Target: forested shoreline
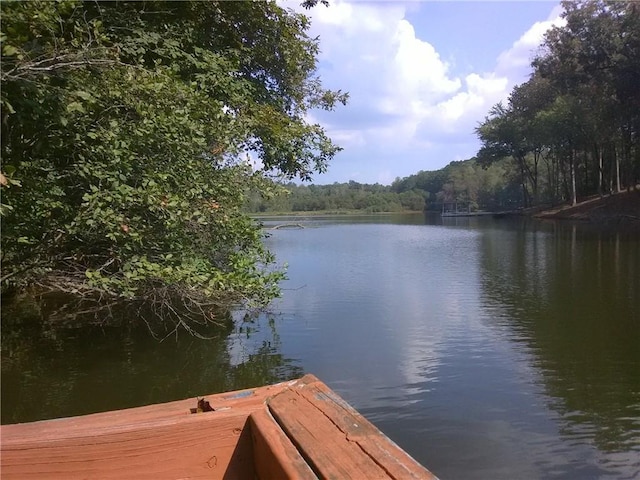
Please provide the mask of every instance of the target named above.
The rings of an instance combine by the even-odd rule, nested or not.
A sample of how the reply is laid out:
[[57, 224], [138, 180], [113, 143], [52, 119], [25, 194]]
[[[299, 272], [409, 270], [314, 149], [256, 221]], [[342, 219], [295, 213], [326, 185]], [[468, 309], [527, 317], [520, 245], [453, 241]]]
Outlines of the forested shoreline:
[[528, 81], [514, 88], [506, 104], [497, 104], [476, 130], [482, 144], [476, 160], [483, 165], [489, 165], [508, 156], [513, 160], [515, 178], [520, 184], [523, 206], [527, 207], [545, 202], [567, 202], [575, 206], [579, 198], [595, 194], [603, 195], [635, 188], [640, 182], [640, 6], [637, 2], [596, 0], [579, 2], [563, 1], [565, 26], [553, 28], [546, 33], [540, 52], [532, 62], [533, 71]]
[[505, 177], [510, 159], [506, 159], [486, 168], [478, 164], [474, 158], [466, 161], [454, 161], [444, 168], [436, 171], [421, 171], [408, 177], [396, 179], [391, 185], [365, 184], [353, 181], [326, 185], [308, 185], [291, 182], [277, 185], [282, 189], [282, 193], [269, 200], [257, 195], [250, 196], [246, 209], [252, 213], [276, 213], [326, 211], [360, 211], [372, 213], [433, 210], [440, 210], [443, 203], [469, 203], [472, 209], [493, 210], [511, 210], [519, 207], [520, 193], [518, 186], [506, 184]]

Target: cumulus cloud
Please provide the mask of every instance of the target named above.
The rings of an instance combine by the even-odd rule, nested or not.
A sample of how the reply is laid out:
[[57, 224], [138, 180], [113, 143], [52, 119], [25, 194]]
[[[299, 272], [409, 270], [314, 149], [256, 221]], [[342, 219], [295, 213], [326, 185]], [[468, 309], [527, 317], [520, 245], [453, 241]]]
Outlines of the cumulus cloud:
[[547, 20], [535, 23], [496, 58], [494, 71], [458, 74], [454, 71], [455, 59], [449, 54], [445, 57], [426, 39], [417, 34], [416, 29], [407, 19], [407, 8], [415, 8], [415, 4], [398, 2], [366, 3], [333, 0], [329, 9], [319, 6], [303, 13], [312, 17], [310, 36], [320, 36], [319, 73], [326, 87], [344, 89], [350, 93], [350, 103], [334, 112], [314, 112], [314, 119], [324, 126], [331, 137], [345, 149], [332, 164], [330, 173], [317, 181], [392, 181], [392, 171], [402, 176], [424, 169], [436, 169], [457, 158], [470, 158], [479, 148], [472, 130], [496, 102], [506, 99], [515, 84], [525, 81], [530, 72], [530, 61], [545, 32], [552, 26], [563, 24], [556, 9]]
[[481, 74], [473, 73], [466, 76], [465, 81], [466, 88], [455, 95], [438, 104], [436, 110], [436, 119], [445, 125], [450, 126], [455, 126], [459, 121], [465, 117], [470, 118], [485, 110], [489, 107], [506, 92], [508, 81], [507, 77], [500, 77], [492, 73], [480, 75]]
[[358, 142], [379, 142], [384, 149], [392, 139], [407, 141], [411, 140], [421, 119], [431, 108], [460, 90], [464, 81], [450, 74], [450, 68], [431, 44], [417, 37], [414, 27], [405, 18], [405, 7], [399, 3], [381, 4], [350, 3], [337, 1], [329, 7], [312, 10], [312, 35], [319, 35], [321, 39], [320, 73], [326, 86], [336, 85], [350, 92], [350, 102], [346, 110], [328, 115], [318, 114], [321, 122], [326, 119], [343, 138], [354, 139]]
[[530, 74], [530, 64], [538, 50], [539, 46], [543, 40], [545, 33], [551, 28], [555, 26], [564, 26], [567, 22], [559, 16], [560, 12], [554, 8], [555, 16], [545, 21], [534, 23], [531, 28], [524, 33], [519, 39], [514, 42], [510, 49], [500, 54], [497, 60], [496, 72], [509, 78], [521, 80]]
[[401, 19], [395, 26], [395, 31], [391, 40], [391, 47], [393, 54], [393, 58], [385, 64], [386, 70], [386, 95], [382, 108], [390, 108], [394, 112], [400, 113], [409, 111], [413, 113], [423, 103], [431, 103], [460, 89], [461, 81], [457, 78], [450, 78], [448, 72], [449, 67], [447, 63], [442, 61], [439, 55], [431, 44], [417, 38], [413, 27], [408, 21]]

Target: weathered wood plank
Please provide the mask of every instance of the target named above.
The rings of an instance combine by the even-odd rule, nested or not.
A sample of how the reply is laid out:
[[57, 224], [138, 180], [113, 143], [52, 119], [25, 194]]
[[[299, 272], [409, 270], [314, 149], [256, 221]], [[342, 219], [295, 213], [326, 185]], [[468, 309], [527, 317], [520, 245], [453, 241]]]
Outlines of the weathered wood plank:
[[250, 425], [253, 444], [254, 466], [257, 478], [261, 480], [319, 480], [317, 477], [266, 408], [250, 414]]
[[0, 427], [0, 476], [4, 479], [110, 479], [130, 478], [151, 479], [204, 478], [225, 480], [234, 479], [303, 479], [416, 479], [431, 480], [436, 479], [312, 374], [301, 379], [254, 389], [207, 396], [215, 411], [191, 415], [190, 410], [196, 406], [196, 399], [191, 399], [125, 410], [61, 419]]
[[266, 398], [297, 383], [293, 381], [259, 388], [212, 395], [205, 397], [216, 411], [191, 415], [190, 409], [196, 407], [196, 398], [111, 412], [23, 424], [1, 426], [0, 473], [3, 479], [50, 479], [191, 478], [254, 478], [253, 461], [250, 433], [245, 427], [249, 414], [263, 408]]
[[385, 471], [378, 466], [371, 458], [363, 454], [358, 445], [350, 441], [337, 429], [335, 424], [316, 407], [296, 391], [288, 390], [276, 396], [269, 401], [269, 409], [283, 429], [319, 478], [336, 479], [378, 479], [387, 478]]
[[437, 478], [400, 448], [334, 392], [316, 378], [308, 375], [304, 377], [304, 381], [269, 400], [268, 405], [274, 416], [301, 451], [320, 478], [380, 478], [433, 480]]
[[243, 432], [250, 412], [246, 409], [223, 412], [212, 412], [186, 417], [178, 422], [119, 432], [115, 431], [92, 436], [37, 440], [26, 444], [3, 445], [1, 474], [3, 479], [110, 479], [133, 478], [146, 479], [205, 478], [212, 479], [235, 478], [254, 478], [250, 434]]
[[[2, 436], [2, 449], [9, 445], [16, 443], [29, 443], [37, 439], [41, 440], [48, 439], [94, 436], [107, 433], [170, 424], [182, 418], [191, 416], [190, 409], [196, 407], [196, 399], [192, 398], [165, 403], [120, 410], [66, 418], [0, 426], [0, 432]], [[222, 411], [227, 409], [260, 408], [267, 398], [290, 386], [296, 385], [301, 379], [257, 388], [209, 395], [205, 397], [215, 410]]]

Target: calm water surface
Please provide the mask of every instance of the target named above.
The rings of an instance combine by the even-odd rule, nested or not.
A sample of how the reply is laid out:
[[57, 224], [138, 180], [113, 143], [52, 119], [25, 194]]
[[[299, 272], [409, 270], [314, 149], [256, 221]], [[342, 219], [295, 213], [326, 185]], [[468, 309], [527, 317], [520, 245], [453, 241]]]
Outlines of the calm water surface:
[[[111, 409], [254, 385], [314, 373], [442, 479], [537, 479], [640, 478], [640, 234], [579, 225], [486, 219], [445, 219], [417, 216], [315, 218], [303, 222], [307, 228], [273, 230], [267, 243], [289, 269], [283, 297], [265, 315], [220, 334], [217, 340], [204, 341], [183, 336], [159, 344], [142, 330], [115, 328], [76, 329], [62, 332], [19, 320], [44, 314], [3, 308], [2, 357], [2, 423]], [[285, 222], [264, 220], [266, 226]]]

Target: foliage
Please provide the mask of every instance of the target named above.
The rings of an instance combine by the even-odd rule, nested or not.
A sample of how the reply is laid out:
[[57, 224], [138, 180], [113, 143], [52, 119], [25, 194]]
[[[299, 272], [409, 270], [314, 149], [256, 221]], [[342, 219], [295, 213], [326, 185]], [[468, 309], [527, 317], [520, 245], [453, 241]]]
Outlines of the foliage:
[[575, 203], [578, 197], [633, 188], [640, 182], [640, 88], [640, 7], [636, 2], [589, 1], [563, 2], [566, 25], [549, 31], [533, 64], [533, 74], [527, 82], [514, 88], [507, 102], [496, 105], [476, 130], [482, 145], [475, 159], [451, 163], [438, 171], [422, 171], [396, 181], [389, 187], [348, 183], [320, 186], [287, 185], [288, 195], [269, 202], [253, 199], [249, 207], [253, 212], [335, 210], [392, 211], [415, 208], [424, 198], [426, 209], [439, 210], [443, 202], [469, 202], [473, 209], [502, 210], [568, 201]]
[[[2, 259], [3, 288], [36, 284], [48, 290], [150, 302], [162, 310], [206, 313], [211, 306], [246, 301], [263, 304], [277, 294], [282, 272], [272, 269], [273, 257], [262, 247], [260, 230], [241, 211], [248, 190], [256, 190], [267, 196], [273, 194], [266, 175], [307, 178], [314, 171], [323, 171], [338, 149], [318, 126], [306, 123], [305, 114], [311, 108], [330, 109], [346, 100], [346, 94], [323, 89], [315, 73], [318, 40], [307, 36], [308, 18], [268, 2], [90, 2], [65, 1], [2, 2], [2, 206], [3, 214]], [[265, 168], [257, 173], [244, 158], [249, 151]]]
[[562, 2], [567, 26], [553, 28], [546, 34], [541, 53], [532, 63], [534, 71], [529, 81], [513, 90], [507, 106], [497, 105], [476, 131], [483, 144], [478, 154], [478, 161], [486, 166], [508, 155], [516, 161], [525, 205], [542, 201], [568, 200], [575, 204], [578, 195], [621, 191], [624, 187], [633, 188], [640, 182], [640, 47], [640, 8], [636, 2], [622, 1], [587, 0], [578, 2]]
[[483, 169], [474, 159], [463, 161], [454, 161], [442, 169], [435, 171], [421, 171], [416, 174], [403, 178], [398, 178], [389, 186], [377, 184], [363, 184], [353, 181], [328, 185], [300, 185], [292, 183], [275, 185], [283, 191], [269, 200], [264, 200], [259, 194], [250, 197], [246, 207], [249, 212], [256, 213], [282, 212], [347, 211], [363, 211], [368, 213], [435, 210], [440, 211], [444, 202], [469, 202], [473, 208], [492, 209], [509, 209], [520, 205], [519, 193], [511, 188], [506, 173], [511, 167], [509, 158]]
[[331, 185], [298, 185], [292, 182], [282, 186], [284, 192], [268, 202], [256, 197], [247, 207], [252, 213], [279, 212], [346, 211], [360, 210], [370, 213], [402, 211], [406, 210], [421, 211], [424, 207], [424, 198], [421, 194], [400, 196], [392, 192], [390, 188], [379, 184], [371, 185], [351, 181], [347, 183], [335, 183]]

